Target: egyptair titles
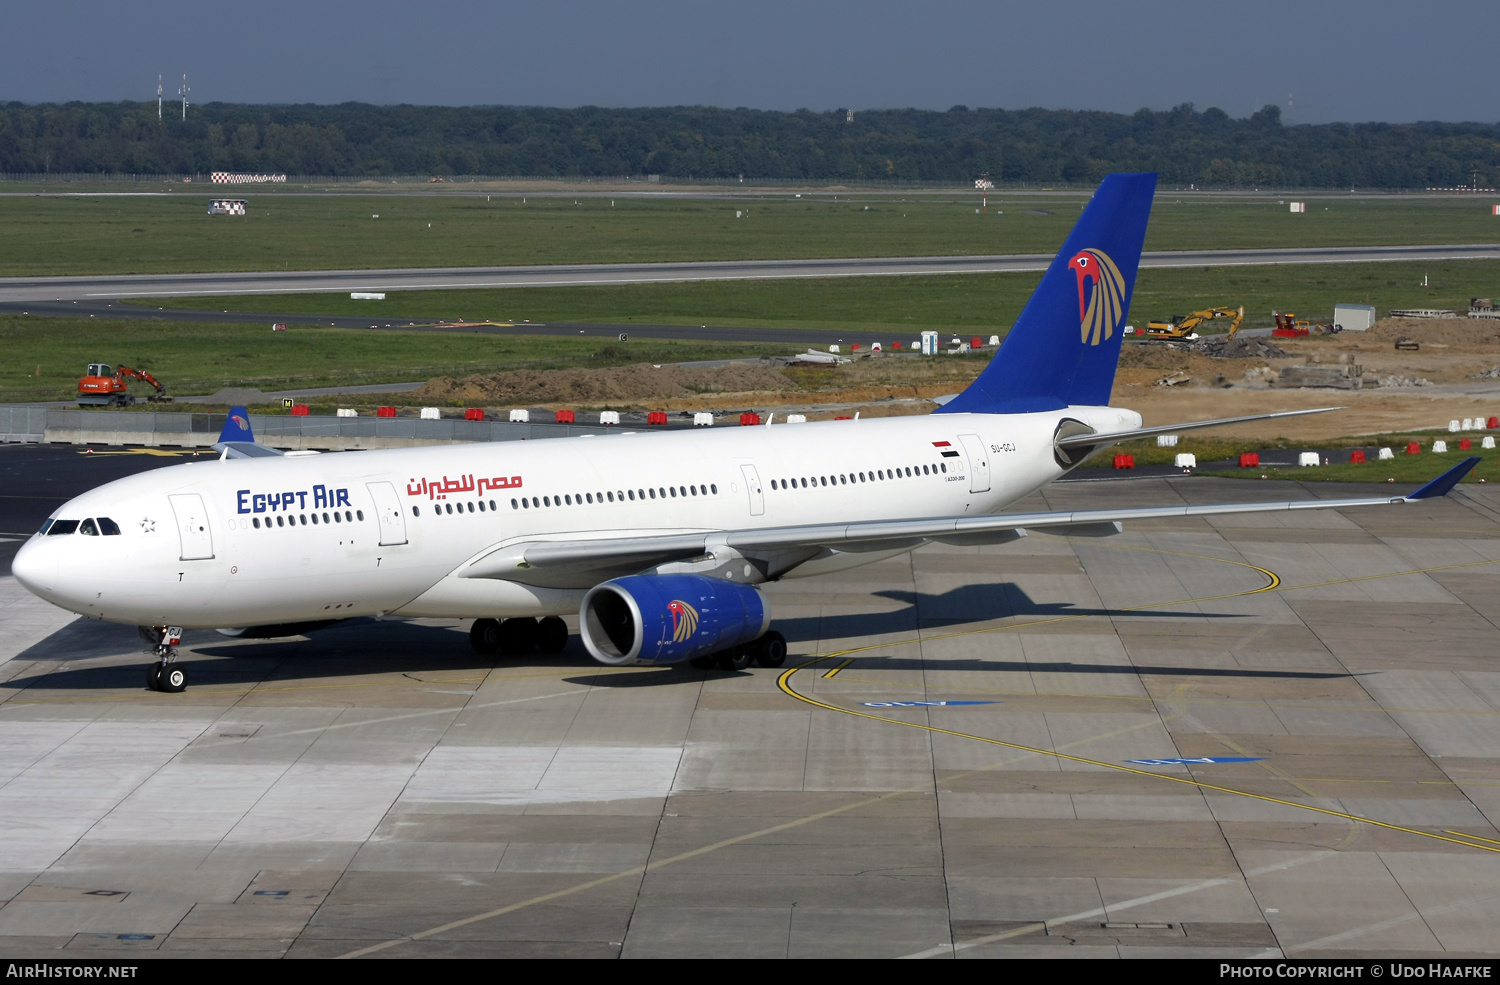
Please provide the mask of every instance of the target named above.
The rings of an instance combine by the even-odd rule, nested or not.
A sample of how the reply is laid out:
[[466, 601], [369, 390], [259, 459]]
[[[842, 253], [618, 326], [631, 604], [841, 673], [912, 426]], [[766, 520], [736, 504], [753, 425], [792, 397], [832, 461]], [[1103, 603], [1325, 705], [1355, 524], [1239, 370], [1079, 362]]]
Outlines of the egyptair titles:
[[521, 476], [487, 478], [482, 476], [476, 480], [475, 475], [461, 475], [455, 479], [451, 479], [445, 475], [439, 480], [426, 478], [409, 480], [407, 491], [409, 496], [420, 496], [424, 495], [433, 500], [442, 500], [455, 493], [477, 491], [480, 496], [490, 490], [513, 489], [522, 487], [522, 480]]
[[312, 508], [321, 509], [351, 505], [347, 488], [330, 488], [320, 484], [313, 486], [311, 490], [294, 490], [266, 493], [255, 493], [248, 489], [237, 490], [237, 513], [244, 514], [299, 510], [308, 509], [310, 499]]

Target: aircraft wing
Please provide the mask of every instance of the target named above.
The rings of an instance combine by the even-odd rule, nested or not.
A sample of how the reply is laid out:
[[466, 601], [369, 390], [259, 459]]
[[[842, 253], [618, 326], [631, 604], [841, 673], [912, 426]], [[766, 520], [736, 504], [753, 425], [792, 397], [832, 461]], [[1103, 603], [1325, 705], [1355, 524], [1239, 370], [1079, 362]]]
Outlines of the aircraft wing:
[[967, 544], [1003, 543], [1031, 530], [1068, 535], [1097, 536], [1117, 532], [1123, 522], [1134, 520], [1405, 504], [1445, 495], [1481, 460], [1472, 457], [1410, 494], [1358, 498], [1165, 506], [888, 520], [610, 538], [524, 542], [507, 546], [475, 559], [457, 573], [460, 577], [501, 579], [536, 585], [580, 584], [591, 577], [601, 580], [671, 562], [705, 558], [726, 547], [747, 558], [768, 560], [772, 577], [825, 551], [872, 552], [913, 547], [928, 541]]

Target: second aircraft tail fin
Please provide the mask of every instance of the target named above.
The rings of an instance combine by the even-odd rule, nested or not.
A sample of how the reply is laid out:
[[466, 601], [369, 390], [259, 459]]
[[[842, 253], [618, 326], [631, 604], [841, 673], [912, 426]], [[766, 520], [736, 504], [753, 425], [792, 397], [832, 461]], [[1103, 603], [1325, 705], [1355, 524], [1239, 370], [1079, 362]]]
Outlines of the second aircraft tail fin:
[[989, 366], [970, 386], [936, 413], [1021, 413], [1062, 409], [1069, 405], [1104, 405], [1108, 404], [1157, 178], [1153, 173], [1109, 175], [1102, 182]]

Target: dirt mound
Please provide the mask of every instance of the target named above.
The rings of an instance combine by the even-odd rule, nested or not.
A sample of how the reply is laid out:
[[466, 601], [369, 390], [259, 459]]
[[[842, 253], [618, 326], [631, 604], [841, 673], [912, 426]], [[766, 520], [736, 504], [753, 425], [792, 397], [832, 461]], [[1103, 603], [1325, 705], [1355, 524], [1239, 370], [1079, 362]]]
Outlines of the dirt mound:
[[1264, 338], [1237, 335], [1233, 338], [1221, 337], [1211, 337], [1200, 339], [1192, 343], [1193, 350], [1211, 358], [1234, 359], [1267, 359], [1286, 358], [1291, 355]]
[[1185, 369], [1194, 355], [1211, 359], [1254, 359], [1263, 360], [1288, 358], [1292, 355], [1264, 338], [1237, 336], [1232, 339], [1220, 336], [1188, 341], [1137, 343], [1123, 346], [1119, 363], [1120, 368]]
[[1500, 346], [1500, 319], [1474, 319], [1464, 317], [1460, 318], [1428, 319], [1385, 318], [1363, 333], [1343, 333], [1339, 338], [1344, 341], [1368, 338], [1388, 343], [1404, 338], [1410, 338], [1424, 344], [1437, 344], [1468, 346]]
[[1118, 366], [1123, 369], [1141, 368], [1167, 370], [1185, 369], [1188, 365], [1190, 356], [1186, 350], [1163, 344], [1151, 343], [1130, 343], [1122, 346]]
[[437, 405], [468, 405], [529, 406], [539, 404], [612, 404], [714, 393], [778, 390], [789, 386], [788, 378], [776, 369], [761, 364], [736, 363], [719, 366], [694, 367], [639, 365], [607, 369], [525, 370], [473, 375], [460, 379], [442, 377], [432, 380], [411, 394], [411, 399]]

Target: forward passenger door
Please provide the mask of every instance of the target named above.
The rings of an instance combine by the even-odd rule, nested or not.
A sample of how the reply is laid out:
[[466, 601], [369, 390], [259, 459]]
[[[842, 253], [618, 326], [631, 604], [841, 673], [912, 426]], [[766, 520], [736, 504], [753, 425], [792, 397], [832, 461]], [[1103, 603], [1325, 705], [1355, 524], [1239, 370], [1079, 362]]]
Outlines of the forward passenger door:
[[180, 538], [181, 549], [180, 560], [213, 559], [214, 555], [212, 535], [202, 497], [198, 493], [169, 495], [169, 499]]

